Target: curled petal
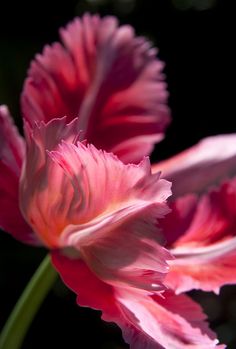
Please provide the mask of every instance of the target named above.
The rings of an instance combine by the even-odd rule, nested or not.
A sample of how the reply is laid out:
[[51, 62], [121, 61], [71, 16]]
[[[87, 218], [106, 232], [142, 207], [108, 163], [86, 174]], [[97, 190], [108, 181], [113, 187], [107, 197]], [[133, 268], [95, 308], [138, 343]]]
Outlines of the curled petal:
[[153, 166], [153, 172], [162, 171], [162, 176], [167, 179], [173, 182], [173, 194], [172, 199], [188, 193], [200, 193], [205, 191], [209, 188], [207, 187], [220, 183], [223, 179], [231, 177], [236, 174], [236, 134], [214, 136], [204, 139], [196, 145], [185, 151], [169, 159], [159, 163]]
[[189, 298], [183, 295], [177, 296], [169, 291], [164, 292], [161, 296], [152, 296], [138, 290], [127, 288], [113, 287], [100, 280], [89, 269], [82, 260], [76, 259], [73, 260], [63, 256], [55, 250], [52, 254], [52, 260], [54, 265], [60, 274], [63, 280], [77, 295], [77, 301], [79, 305], [90, 307], [102, 311], [102, 317], [105, 321], [114, 322], [122, 329], [123, 336], [126, 342], [130, 344], [130, 349], [211, 349], [215, 348], [224, 349], [225, 345], [219, 345], [214, 333], [209, 329], [205, 320], [206, 318], [199, 306]]
[[210, 349], [216, 348], [223, 349], [225, 345], [219, 345], [215, 335], [209, 328], [206, 321], [206, 317], [199, 305], [185, 295], [181, 295], [177, 296], [169, 291], [164, 292], [161, 297], [157, 295], [155, 296], [149, 296], [127, 290], [121, 289], [116, 291], [115, 296], [119, 303], [120, 316], [118, 321], [117, 321], [122, 330], [125, 341], [131, 344], [130, 348], [137, 349]]
[[170, 261], [170, 271], [165, 281], [168, 286], [175, 290], [176, 294], [194, 289], [200, 289], [206, 291], [212, 291], [218, 294], [221, 286], [228, 284], [236, 284], [236, 278], [235, 272], [236, 264], [236, 237], [227, 240], [216, 243], [211, 246], [182, 248], [181, 247], [171, 250], [171, 251], [175, 257], [174, 261]]
[[[117, 18], [93, 16], [86, 14], [81, 19], [77, 18], [66, 27], [60, 31], [63, 44], [55, 43], [51, 46], [46, 46], [42, 54], [36, 56], [30, 67], [22, 95], [22, 107], [25, 119], [32, 125], [36, 121], [42, 120], [46, 122], [52, 118], [67, 115], [71, 120], [75, 117], [79, 116], [80, 129], [84, 131], [84, 137], [98, 148], [114, 152], [124, 161], [129, 162], [139, 161], [151, 151], [154, 143], [161, 140], [165, 129], [169, 121], [169, 110], [166, 104], [167, 100], [166, 86], [163, 74], [163, 63], [156, 59], [156, 51], [146, 39], [135, 36], [133, 28], [127, 25], [118, 27]], [[142, 148], [138, 145], [142, 136]]]
[[0, 208], [1, 206], [0, 215], [0, 227], [11, 234], [18, 239], [28, 243], [37, 243], [30, 228], [24, 220], [19, 209], [19, 201], [18, 197], [19, 187], [19, 181], [22, 164], [25, 154], [25, 144], [23, 139], [19, 134], [15, 125], [6, 106], [0, 106]]
[[[47, 124], [42, 123], [35, 126], [33, 130], [26, 127], [27, 143], [27, 160], [22, 174], [20, 190], [21, 208], [27, 220], [43, 243], [50, 248], [61, 248], [68, 251], [72, 249], [83, 258], [100, 277], [105, 279], [112, 283], [128, 284], [149, 290], [158, 290], [163, 287], [162, 280], [168, 270], [167, 260], [171, 258], [170, 254], [160, 245], [163, 241], [160, 233], [157, 228], [157, 219], [162, 218], [168, 211], [166, 200], [170, 194], [170, 183], [159, 178], [159, 174], [152, 175], [149, 160], [145, 158], [140, 165], [126, 165], [115, 156], [98, 150], [93, 145], [86, 145], [80, 142], [75, 143], [78, 136], [78, 119], [73, 120], [70, 124], [66, 125], [66, 118], [52, 120]], [[61, 138], [65, 140], [59, 144]]]
[[43, 122], [34, 125], [33, 129], [29, 128], [25, 123], [25, 133], [27, 140], [27, 154], [20, 182], [20, 205], [22, 213], [41, 241], [49, 247], [55, 245], [59, 233], [70, 220], [68, 213], [71, 205], [73, 205], [73, 189], [70, 182], [59, 167], [49, 158], [46, 151], [56, 150], [62, 138], [68, 142], [72, 142], [76, 141], [79, 134], [77, 118], [67, 125], [65, 118], [51, 120], [46, 126]]
[[60, 236], [58, 248], [72, 247], [77, 250], [90, 266], [100, 277], [114, 284], [126, 283], [147, 289], [159, 289], [164, 275], [168, 270], [166, 260], [171, 258], [168, 252], [159, 244], [163, 242], [160, 233], [157, 228], [157, 219], [162, 218], [168, 211], [165, 201], [170, 194], [170, 183], [159, 179], [159, 175], [151, 175], [149, 160], [145, 159], [140, 165], [125, 165], [113, 155], [98, 150], [91, 145], [86, 146], [81, 143], [76, 145], [63, 143], [57, 151], [51, 152], [51, 157], [62, 167], [74, 187], [74, 202], [79, 204], [71, 208], [72, 213], [68, 212], [73, 219], [73, 223], [66, 227]]
[[221, 286], [227, 284], [231, 284], [236, 282], [235, 272], [236, 264], [236, 220], [235, 216], [236, 190], [236, 179], [234, 178], [224, 183], [217, 189], [214, 189], [199, 199], [192, 202], [191, 214], [185, 216], [181, 209], [187, 206], [181, 205], [182, 202], [189, 202], [189, 196], [178, 199], [172, 206], [173, 210], [170, 217], [166, 216], [166, 221], [162, 227], [163, 231], [167, 233], [167, 237], [171, 235], [171, 229], [172, 225], [171, 220], [171, 215], [175, 218], [178, 214], [178, 207], [180, 210], [178, 222], [180, 233], [173, 243], [172, 252], [176, 258], [170, 262], [170, 272], [166, 280], [167, 284], [178, 292], [186, 291], [195, 288], [218, 293]]

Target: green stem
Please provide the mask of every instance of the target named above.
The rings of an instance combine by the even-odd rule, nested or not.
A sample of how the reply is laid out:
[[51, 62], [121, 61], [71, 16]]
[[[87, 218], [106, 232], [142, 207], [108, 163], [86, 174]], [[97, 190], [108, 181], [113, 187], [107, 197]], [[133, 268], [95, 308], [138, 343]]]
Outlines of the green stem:
[[49, 254], [47, 255], [42, 262], [29, 282], [15, 306], [2, 331], [0, 337], [0, 349], [18, 349], [20, 348], [28, 329], [36, 313], [49, 291], [56, 279], [57, 275], [56, 271], [52, 267]]

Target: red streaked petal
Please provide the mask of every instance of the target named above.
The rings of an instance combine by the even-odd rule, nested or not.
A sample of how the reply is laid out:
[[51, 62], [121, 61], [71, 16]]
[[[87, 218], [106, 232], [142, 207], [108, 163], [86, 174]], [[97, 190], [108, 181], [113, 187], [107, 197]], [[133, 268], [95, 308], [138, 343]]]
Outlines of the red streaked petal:
[[[93, 16], [86, 14], [81, 19], [77, 18], [66, 27], [60, 31], [62, 41], [64, 46], [59, 43], [55, 43], [50, 46], [46, 46], [42, 54], [36, 56], [30, 67], [22, 95], [22, 108], [24, 116], [31, 125], [36, 121], [42, 120], [47, 121], [56, 117], [68, 116], [70, 120], [78, 116], [80, 121], [80, 127], [84, 132], [84, 137], [98, 148], [114, 152], [124, 161], [129, 162], [139, 161], [152, 150], [153, 144], [163, 138], [165, 129], [170, 119], [169, 110], [166, 104], [168, 96], [163, 74], [163, 63], [156, 58], [156, 51], [146, 39], [135, 36], [133, 28], [127, 25], [119, 27], [116, 18]], [[136, 141], [141, 136], [143, 145], [141, 148]], [[129, 140], [133, 140], [132, 145]]]

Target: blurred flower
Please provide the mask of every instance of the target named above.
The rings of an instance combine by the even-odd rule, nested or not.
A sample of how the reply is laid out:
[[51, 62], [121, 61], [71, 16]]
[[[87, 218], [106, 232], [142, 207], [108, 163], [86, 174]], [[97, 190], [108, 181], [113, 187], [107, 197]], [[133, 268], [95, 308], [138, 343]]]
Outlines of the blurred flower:
[[167, 284], [178, 293], [195, 289], [219, 293], [220, 287], [226, 284], [236, 284], [235, 270], [236, 266], [236, 213], [235, 209], [236, 199], [236, 147], [236, 134], [230, 134], [211, 137], [203, 140], [197, 145], [167, 160], [153, 166], [153, 172], [162, 170], [162, 176], [169, 180], [173, 181], [173, 193], [171, 205], [172, 211], [161, 224], [169, 247], [175, 258], [171, 263], [171, 268], [166, 280]]

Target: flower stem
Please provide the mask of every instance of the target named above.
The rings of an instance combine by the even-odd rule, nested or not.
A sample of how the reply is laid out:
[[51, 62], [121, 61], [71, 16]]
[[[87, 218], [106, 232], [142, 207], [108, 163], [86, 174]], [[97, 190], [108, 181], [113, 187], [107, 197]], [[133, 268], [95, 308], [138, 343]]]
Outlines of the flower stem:
[[1, 333], [0, 338], [0, 349], [18, 349], [20, 348], [28, 329], [36, 313], [43, 301], [56, 279], [57, 275], [56, 271], [52, 267], [49, 254], [47, 255], [42, 262], [29, 282], [15, 306], [6, 323]]

